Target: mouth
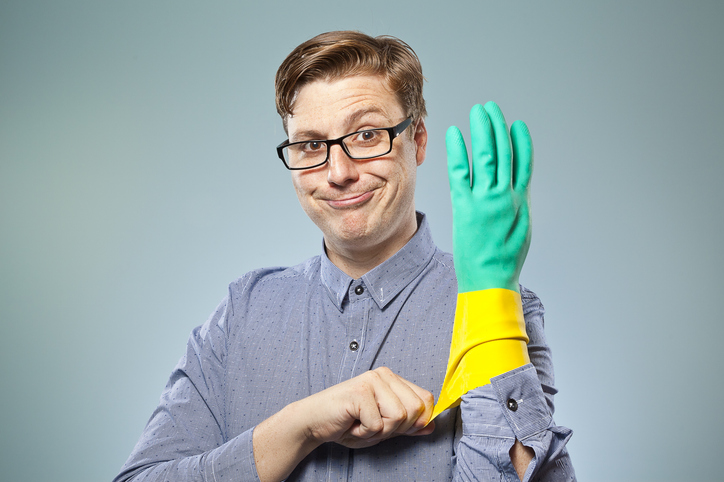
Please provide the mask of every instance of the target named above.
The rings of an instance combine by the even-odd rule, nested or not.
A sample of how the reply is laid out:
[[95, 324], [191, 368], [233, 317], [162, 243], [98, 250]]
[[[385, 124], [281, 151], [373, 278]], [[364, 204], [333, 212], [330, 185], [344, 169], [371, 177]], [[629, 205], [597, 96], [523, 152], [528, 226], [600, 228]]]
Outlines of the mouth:
[[368, 191], [358, 194], [350, 194], [343, 197], [339, 199], [325, 199], [326, 203], [331, 207], [335, 209], [342, 209], [346, 208], [355, 207], [371, 199], [374, 194], [374, 191]]

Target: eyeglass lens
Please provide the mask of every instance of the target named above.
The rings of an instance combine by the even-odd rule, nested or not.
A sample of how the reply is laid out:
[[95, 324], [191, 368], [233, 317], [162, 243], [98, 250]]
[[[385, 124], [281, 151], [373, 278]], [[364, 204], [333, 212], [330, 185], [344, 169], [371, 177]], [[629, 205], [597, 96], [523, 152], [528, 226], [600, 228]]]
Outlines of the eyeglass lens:
[[[344, 137], [341, 141], [348, 156], [355, 159], [374, 158], [388, 153], [391, 148], [391, 142], [390, 133], [385, 129], [373, 129], [354, 133]], [[291, 168], [300, 168], [318, 165], [324, 163], [328, 156], [329, 144], [324, 141], [307, 141], [286, 146], [283, 150], [285, 161]]]

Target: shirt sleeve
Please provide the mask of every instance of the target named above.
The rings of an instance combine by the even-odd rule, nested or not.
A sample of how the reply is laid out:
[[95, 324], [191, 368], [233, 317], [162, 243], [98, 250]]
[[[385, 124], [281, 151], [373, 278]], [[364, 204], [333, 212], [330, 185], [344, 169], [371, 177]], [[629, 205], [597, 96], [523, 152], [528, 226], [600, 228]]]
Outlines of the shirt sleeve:
[[224, 374], [225, 370], [228, 312], [231, 308], [228, 299], [221, 303], [210, 319], [202, 326], [193, 331], [187, 344], [187, 351], [175, 368], [163, 392], [158, 406], [152, 415], [132, 453], [114, 482], [131, 481], [137, 482], [156, 481], [168, 481], [187, 482], [258, 481], [253, 454], [252, 436], [253, 428], [230, 439], [226, 435], [224, 417], [226, 385]]
[[544, 336], [544, 308], [535, 294], [521, 286], [521, 292], [527, 332], [530, 339], [528, 346], [531, 363], [492, 378], [490, 384], [472, 390], [462, 397], [460, 408], [462, 423], [462, 436], [457, 443], [454, 459], [454, 481], [483, 480], [498, 480], [519, 481], [508, 452], [517, 438], [526, 446], [532, 448], [535, 454], [525, 474], [524, 481], [539, 481], [552, 482], [577, 480], [565, 445], [573, 434], [570, 429], [556, 425], [553, 419], [555, 388], [551, 353]]

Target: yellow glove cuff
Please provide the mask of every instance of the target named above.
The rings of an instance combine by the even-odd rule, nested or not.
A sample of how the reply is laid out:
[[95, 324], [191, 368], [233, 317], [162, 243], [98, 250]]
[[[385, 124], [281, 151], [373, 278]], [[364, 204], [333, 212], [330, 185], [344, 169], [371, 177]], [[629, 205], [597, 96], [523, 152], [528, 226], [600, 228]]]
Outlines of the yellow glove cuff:
[[431, 420], [446, 409], [459, 405], [461, 396], [471, 390], [489, 383], [491, 378], [529, 363], [527, 344], [529, 340], [526, 331], [520, 294], [511, 290], [495, 288], [458, 294], [449, 359], [445, 379], [432, 415]]

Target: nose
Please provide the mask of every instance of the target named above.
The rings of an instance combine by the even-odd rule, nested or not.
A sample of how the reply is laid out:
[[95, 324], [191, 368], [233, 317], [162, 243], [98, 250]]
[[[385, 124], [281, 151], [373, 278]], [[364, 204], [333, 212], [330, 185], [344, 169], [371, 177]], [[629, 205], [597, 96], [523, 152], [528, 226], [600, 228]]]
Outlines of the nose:
[[329, 152], [329, 156], [327, 164], [328, 170], [328, 183], [343, 186], [349, 184], [358, 180], [359, 176], [357, 169], [357, 163], [346, 154], [340, 145], [331, 145]]

